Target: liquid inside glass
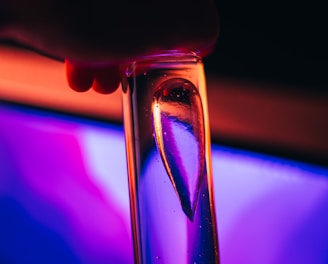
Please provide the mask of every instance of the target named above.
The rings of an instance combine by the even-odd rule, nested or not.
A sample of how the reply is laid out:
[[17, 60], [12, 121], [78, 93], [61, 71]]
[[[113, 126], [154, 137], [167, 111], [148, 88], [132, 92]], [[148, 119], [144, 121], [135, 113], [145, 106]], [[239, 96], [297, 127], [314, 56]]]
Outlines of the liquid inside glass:
[[205, 155], [204, 128], [204, 121], [200, 96], [195, 86], [188, 80], [181, 78], [175, 78], [164, 81], [155, 92], [152, 106], [153, 118], [153, 129], [157, 147], [160, 154], [167, 173], [178, 196], [183, 210], [190, 220], [193, 221], [194, 214], [197, 204], [200, 183], [204, 173]]

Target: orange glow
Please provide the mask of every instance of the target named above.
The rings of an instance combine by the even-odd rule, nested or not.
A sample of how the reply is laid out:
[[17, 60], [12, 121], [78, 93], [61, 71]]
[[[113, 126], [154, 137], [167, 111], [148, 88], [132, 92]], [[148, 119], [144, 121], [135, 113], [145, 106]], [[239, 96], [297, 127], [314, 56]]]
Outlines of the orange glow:
[[119, 89], [114, 94], [108, 95], [99, 94], [92, 90], [84, 93], [78, 93], [69, 88], [66, 80], [64, 64], [26, 50], [22, 50], [0, 45], [0, 98], [16, 102], [21, 102], [27, 104], [37, 105], [38, 106], [81, 114], [85, 114], [108, 119], [117, 121], [121, 121], [121, 90]]
[[[328, 134], [328, 128], [326, 124], [328, 119], [328, 102], [327, 97], [310, 94], [298, 93], [288, 91], [288, 87], [282, 89], [267, 83], [251, 83], [211, 76], [207, 76], [207, 86], [209, 117], [212, 137], [233, 141], [278, 148], [288, 149], [327, 156], [328, 152], [328, 142], [326, 138]], [[122, 102], [120, 88], [113, 94], [107, 95], [99, 94], [91, 90], [84, 93], [77, 93], [69, 88], [65, 76], [64, 64], [36, 54], [29, 51], [6, 46], [0, 46], [0, 99], [23, 103], [75, 113], [79, 113], [121, 122], [122, 118]]]

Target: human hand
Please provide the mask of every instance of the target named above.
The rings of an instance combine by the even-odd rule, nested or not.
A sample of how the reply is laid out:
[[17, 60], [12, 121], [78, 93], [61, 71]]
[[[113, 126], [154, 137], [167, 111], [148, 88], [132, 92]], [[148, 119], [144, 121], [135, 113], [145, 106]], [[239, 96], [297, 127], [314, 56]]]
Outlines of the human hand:
[[162, 3], [157, 1], [139, 0], [116, 1], [114, 5], [104, 0], [95, 0], [88, 2], [73, 0], [60, 0], [56, 1], [44, 0], [33, 0], [29, 1], [19, 0], [0, 0], [0, 37], [11, 39], [47, 55], [65, 60], [67, 79], [70, 86], [76, 91], [87, 91], [91, 86], [97, 91], [103, 93], [113, 92], [118, 87], [121, 77], [119, 66], [143, 56], [170, 50], [193, 51], [205, 56], [213, 49], [218, 34], [218, 24], [216, 10], [212, 0], [168, 0]]

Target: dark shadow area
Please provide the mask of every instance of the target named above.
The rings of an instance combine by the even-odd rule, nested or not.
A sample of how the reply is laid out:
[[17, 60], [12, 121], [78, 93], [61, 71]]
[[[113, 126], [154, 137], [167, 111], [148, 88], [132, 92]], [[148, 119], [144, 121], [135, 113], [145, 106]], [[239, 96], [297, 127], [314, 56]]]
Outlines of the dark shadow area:
[[287, 1], [268, 1], [252, 0], [248, 1], [236, 0], [215, 0], [220, 16], [220, 36], [216, 48], [211, 56], [205, 59], [208, 73], [227, 76], [244, 80], [261, 81], [289, 85], [290, 89], [304, 89], [313, 92], [327, 94], [328, 81], [326, 77], [328, 68], [328, 42], [326, 36], [328, 21], [323, 2], [316, 1], [308, 2], [291, 0]]

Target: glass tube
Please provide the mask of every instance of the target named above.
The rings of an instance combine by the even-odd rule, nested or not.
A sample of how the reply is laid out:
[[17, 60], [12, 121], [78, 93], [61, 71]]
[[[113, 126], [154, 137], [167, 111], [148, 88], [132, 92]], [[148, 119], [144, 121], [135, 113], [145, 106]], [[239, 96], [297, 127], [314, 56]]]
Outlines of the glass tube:
[[209, 122], [208, 118], [205, 80], [202, 60], [193, 53], [169, 53], [145, 58], [132, 63], [126, 67], [126, 77], [122, 80], [124, 122], [128, 167], [129, 187], [133, 237], [136, 263], [194, 264], [207, 263], [219, 263], [218, 243], [213, 192], [210, 145]]

